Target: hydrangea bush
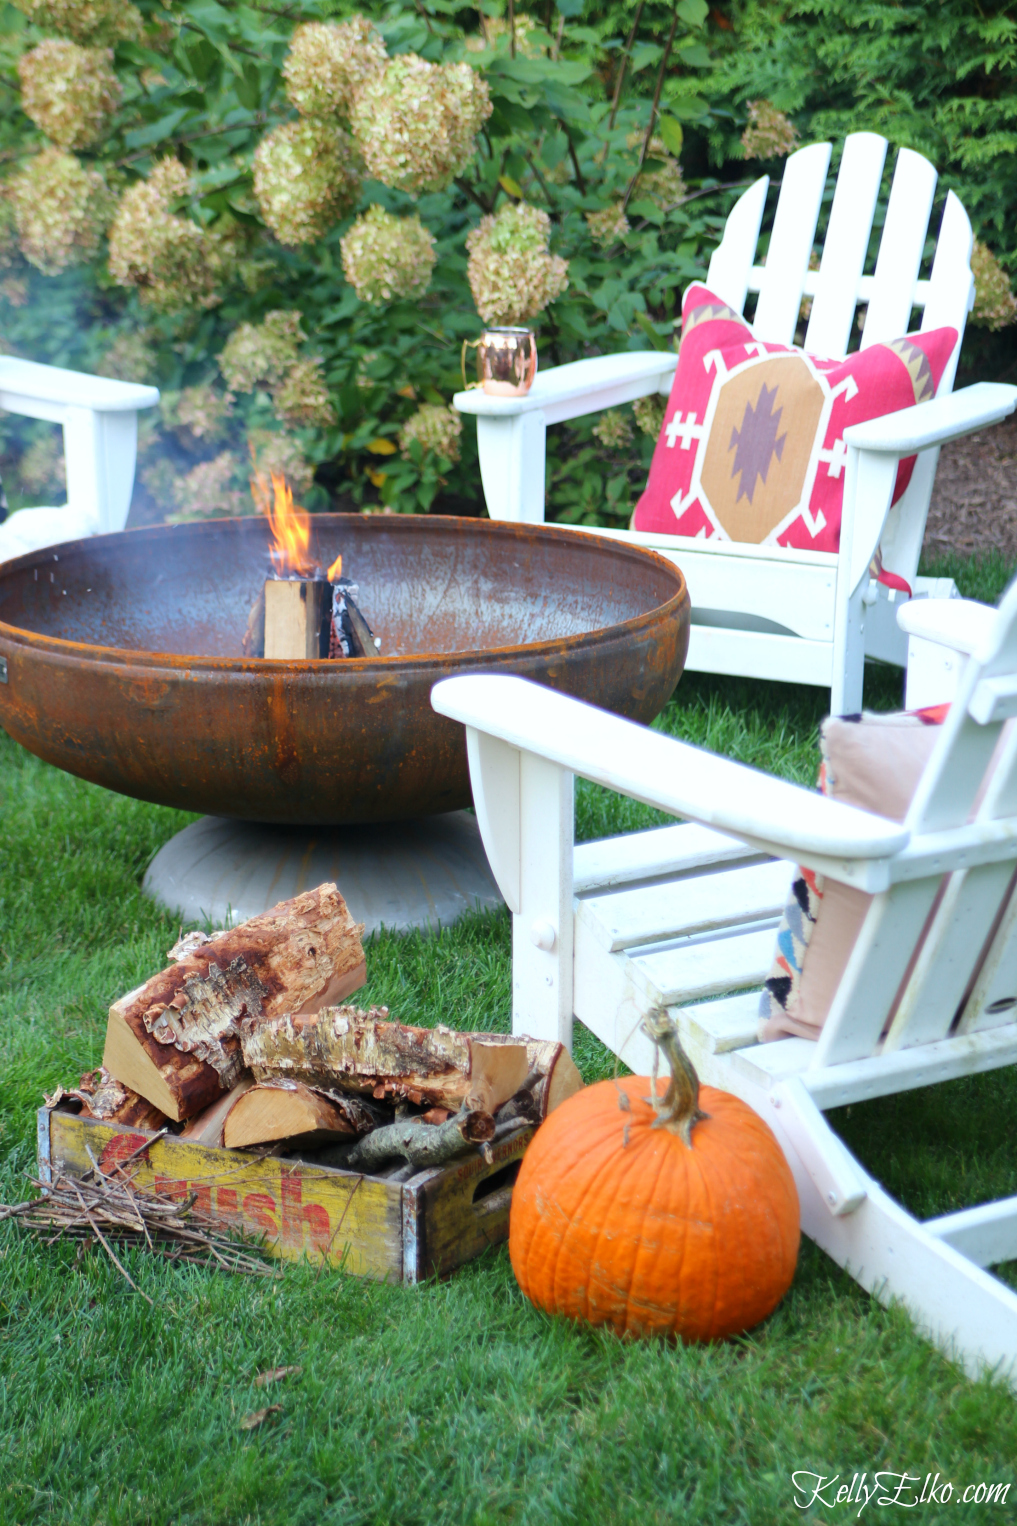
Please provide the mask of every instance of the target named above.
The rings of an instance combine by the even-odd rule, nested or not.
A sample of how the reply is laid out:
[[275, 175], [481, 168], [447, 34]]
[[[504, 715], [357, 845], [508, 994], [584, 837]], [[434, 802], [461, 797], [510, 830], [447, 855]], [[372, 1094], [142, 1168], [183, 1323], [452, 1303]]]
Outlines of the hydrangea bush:
[[[1010, 33], [999, 29], [991, 66], [975, 60], [1005, 0], [984, 0], [988, 18], [951, 35], [932, 85], [917, 67], [933, 20], [949, 32], [957, 6], [876, 0], [864, 11], [845, 0], [789, 0], [779, 15], [759, 0], [558, 0], [527, 15], [490, 0], [482, 14], [459, 0], [417, 0], [357, 11], [348, 0], [231, 5], [192, 0], [0, 0], [0, 72], [9, 100], [0, 120], [0, 345], [13, 354], [160, 385], [164, 405], [141, 424], [138, 502], [150, 517], [250, 510], [250, 470], [282, 470], [309, 508], [481, 509], [474, 426], [450, 411], [464, 339], [476, 339], [484, 322], [533, 324], [542, 366], [618, 349], [671, 348], [683, 286], [703, 273], [735, 197], [764, 169], [779, 180], [782, 156], [812, 136], [871, 125], [930, 153], [976, 218], [977, 323], [998, 347], [1013, 342], [1013, 216], [1004, 180], [991, 195], [979, 190], [1001, 151], [1014, 71]], [[549, 513], [560, 519], [624, 524], [644, 478], [664, 403], [659, 396], [549, 433]], [[0, 468], [20, 499], [39, 482], [40, 445], [19, 488], [16, 460], [43, 435], [7, 418], [0, 439]], [[879, 55], [881, 74], [829, 55], [832, 20]], [[906, 122], [905, 99], [938, 90], [935, 143]], [[892, 79], [892, 111], [866, 80]], [[978, 183], [965, 194], [961, 171]]]

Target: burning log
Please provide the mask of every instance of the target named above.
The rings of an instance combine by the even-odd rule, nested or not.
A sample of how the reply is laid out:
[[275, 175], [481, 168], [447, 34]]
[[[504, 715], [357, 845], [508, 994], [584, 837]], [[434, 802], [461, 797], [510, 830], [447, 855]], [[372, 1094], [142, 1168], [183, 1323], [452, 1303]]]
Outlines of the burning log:
[[310, 1014], [356, 990], [367, 979], [360, 925], [354, 922], [334, 884], [324, 884], [187, 951], [169, 967], [110, 1007], [103, 1064], [112, 1075], [177, 1121], [195, 1116], [236, 1084], [244, 1067], [239, 1030], [290, 1012]]
[[334, 1007], [307, 1014], [289, 1014], [242, 1028], [243, 1060], [259, 1079], [286, 1077], [312, 1086], [335, 1087], [380, 1099], [400, 1100], [457, 1110], [464, 1105], [490, 1114], [520, 1089], [530, 1068], [526, 1043], [489, 1041], [489, 1035], [463, 1034], [441, 1025], [429, 1030], [388, 1020], [388, 1008]]
[[319, 578], [296, 580], [270, 579], [265, 583], [264, 594], [265, 613], [263, 654], [266, 659], [300, 660], [317, 659], [328, 655], [332, 624], [331, 602], [332, 586]]
[[[330, 640], [328, 654], [330, 658], [349, 657], [375, 657], [382, 643], [374, 634], [359, 608], [354, 596], [359, 597], [359, 586], [348, 579], [339, 577], [331, 586], [332, 594]], [[341, 564], [341, 556], [329, 571], [330, 577]]]

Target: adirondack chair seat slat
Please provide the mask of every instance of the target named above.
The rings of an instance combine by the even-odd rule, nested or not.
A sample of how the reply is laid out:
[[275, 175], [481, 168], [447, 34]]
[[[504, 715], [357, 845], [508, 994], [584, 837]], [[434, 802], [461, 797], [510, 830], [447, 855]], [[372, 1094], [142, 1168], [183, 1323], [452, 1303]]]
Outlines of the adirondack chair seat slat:
[[754, 866], [727, 869], [703, 865], [697, 873], [651, 885], [589, 896], [579, 901], [577, 917], [590, 932], [611, 952], [732, 926], [741, 923], [779, 916], [786, 900], [794, 868], [789, 863], [770, 860]]
[[[1012, 1199], [920, 1224], [867, 1173], [825, 1121], [824, 1110], [1017, 1064], [1017, 726], [1005, 730], [1009, 687], [1017, 677], [1017, 583], [980, 630], [902, 825], [775, 780], [762, 789], [758, 773], [513, 677], [473, 676], [445, 680], [432, 691], [435, 710], [465, 724], [477, 815], [489, 857], [513, 913], [513, 1030], [569, 1042], [574, 1016], [638, 1074], [650, 1071], [653, 1048], [640, 1023], [657, 1006], [670, 1008], [702, 1080], [738, 1094], [773, 1126], [796, 1177], [804, 1230], [877, 1298], [903, 1300], [921, 1328], [975, 1372], [996, 1367], [1017, 1389], [1017, 1295], [982, 1269], [1017, 1252], [1017, 1216]], [[871, 896], [818, 1040], [796, 1036], [758, 1043], [760, 986], [770, 973], [791, 863], [804, 863]], [[688, 819], [684, 824], [574, 848], [570, 828], [574, 773]]]
[[748, 860], [753, 855], [741, 841], [695, 823], [674, 825], [576, 845], [574, 852], [573, 890], [577, 895], [588, 889], [606, 890], [616, 886], [683, 874], [698, 868]]
[[[908, 651], [887, 596], [868, 575], [874, 553], [918, 595], [930, 592], [916, 574], [940, 445], [1004, 416], [1017, 405], [1017, 388], [1001, 388], [991, 409], [979, 387], [952, 393], [959, 350], [975, 290], [971, 271], [972, 229], [955, 193], [946, 195], [930, 276], [921, 272], [938, 175], [932, 165], [908, 148], [898, 152], [873, 272], [865, 270], [887, 150], [886, 140], [869, 132], [845, 138], [818, 272], [810, 270], [832, 145], [811, 144], [787, 158], [764, 264], [757, 259], [769, 180], [762, 176], [735, 203], [706, 275], [706, 286], [740, 314], [750, 292], [758, 294], [752, 325], [760, 340], [792, 343], [803, 297], [812, 301], [804, 345], [812, 355], [844, 359], [859, 315], [864, 314], [861, 348], [906, 336], [914, 308], [921, 312], [920, 330], [955, 328], [959, 337], [933, 400], [907, 410], [908, 422], [894, 426], [897, 416], [844, 433], [846, 461], [839, 550], [814, 580], [800, 574], [825, 564], [790, 550], [622, 531], [615, 534], [674, 556], [687, 578], [694, 620], [687, 669], [807, 683], [830, 689], [833, 714], [860, 710], [865, 656], [906, 665]], [[476, 416], [482, 482], [490, 517], [539, 522], [544, 518], [547, 427], [671, 389], [675, 357], [659, 352], [624, 352], [543, 370], [525, 399], [499, 399], [474, 389], [454, 396], [454, 407]], [[907, 489], [892, 507], [897, 458], [919, 452]], [[723, 586], [733, 563], [745, 574]]]

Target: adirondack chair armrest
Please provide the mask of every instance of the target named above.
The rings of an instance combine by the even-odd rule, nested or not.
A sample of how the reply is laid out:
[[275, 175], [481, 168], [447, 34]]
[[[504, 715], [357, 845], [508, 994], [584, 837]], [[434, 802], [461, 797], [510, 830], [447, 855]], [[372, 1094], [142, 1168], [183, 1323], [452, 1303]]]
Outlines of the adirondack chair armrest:
[[660, 391], [669, 392], [677, 361], [676, 353], [647, 351], [600, 356], [571, 363], [538, 373], [529, 392], [523, 397], [493, 397], [478, 388], [456, 393], [452, 404], [458, 411], [492, 420], [511, 419], [527, 413], [541, 412], [546, 425], [588, 415]]
[[[104, 378], [9, 357], [0, 357], [0, 409], [57, 424], [63, 429], [69, 515], [66, 524], [72, 536], [123, 530], [128, 515], [134, 479], [137, 445], [137, 412], [154, 406], [161, 396], [155, 387]], [[35, 525], [36, 545], [50, 544], [54, 531], [48, 522]], [[28, 532], [27, 523], [18, 522], [24, 536]], [[22, 511], [38, 515], [41, 511]]]
[[135, 412], [152, 407], [159, 401], [159, 390], [151, 386], [124, 382], [9, 357], [1, 357], [0, 362], [0, 407], [8, 411], [63, 423], [63, 410], [67, 408], [85, 409], [95, 413], [114, 413]]
[[981, 428], [998, 423], [1013, 413], [1017, 407], [1017, 387], [998, 383], [978, 383], [941, 398], [934, 399], [845, 429], [844, 440], [847, 445], [861, 451], [904, 457], [970, 434]]
[[995, 607], [970, 599], [921, 599], [907, 600], [897, 611], [897, 625], [909, 635], [967, 655], [979, 647], [989, 636], [997, 614]]
[[[652, 806], [726, 832], [780, 856], [831, 861], [887, 858], [899, 852], [910, 839], [907, 831], [895, 823], [682, 742], [522, 678], [493, 675], [465, 675], [438, 682], [430, 695], [435, 710], [490, 738], [552, 762], [565, 769]], [[471, 772], [480, 756], [471, 745]]]

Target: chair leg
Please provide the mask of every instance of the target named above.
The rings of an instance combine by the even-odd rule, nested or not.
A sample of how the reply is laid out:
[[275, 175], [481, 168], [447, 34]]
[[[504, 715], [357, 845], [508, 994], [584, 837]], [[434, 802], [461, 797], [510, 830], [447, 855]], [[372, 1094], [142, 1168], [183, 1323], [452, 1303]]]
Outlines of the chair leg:
[[[885, 1306], [899, 1299], [923, 1334], [976, 1378], [987, 1368], [1001, 1375], [1017, 1391], [1017, 1294], [928, 1229], [888, 1195], [851, 1155], [850, 1160], [864, 1183], [866, 1197], [852, 1212], [832, 1212], [814, 1164], [810, 1172], [794, 1142], [782, 1125], [781, 1116], [759, 1089], [740, 1088], [742, 1096], [774, 1128], [794, 1174], [800, 1198], [802, 1230]], [[818, 1109], [804, 1122], [817, 1157], [848, 1153]]]

